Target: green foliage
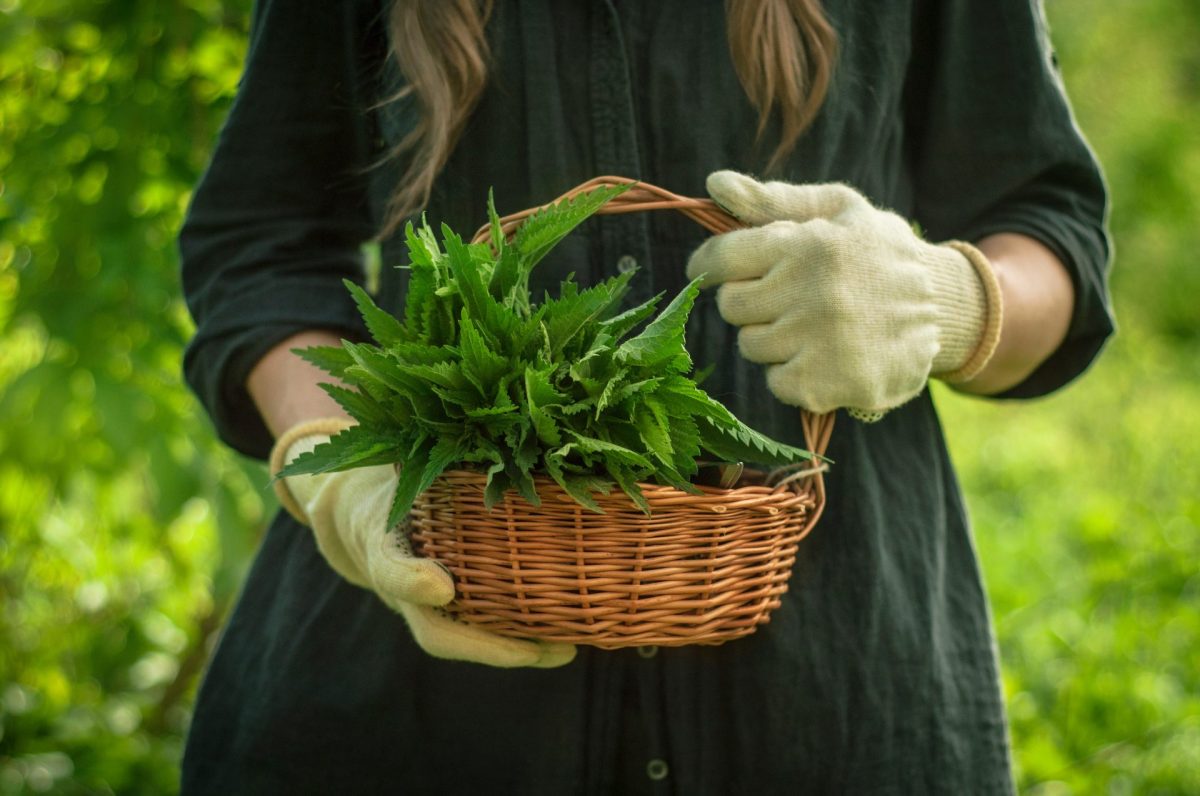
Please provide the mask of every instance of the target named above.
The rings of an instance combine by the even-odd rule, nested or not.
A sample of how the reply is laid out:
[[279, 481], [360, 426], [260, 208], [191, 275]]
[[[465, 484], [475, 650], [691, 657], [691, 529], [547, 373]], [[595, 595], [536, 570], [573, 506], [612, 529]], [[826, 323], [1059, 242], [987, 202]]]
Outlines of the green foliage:
[[1119, 263], [1111, 280], [1120, 311], [1130, 318], [1144, 315], [1148, 327], [1175, 343], [1190, 347], [1200, 342], [1200, 269], [1191, 264], [1200, 248], [1200, 145], [1196, 144], [1200, 121], [1200, 5], [1192, 0], [1124, 0], [1103, 4], [1082, 0], [1054, 0], [1047, 5], [1055, 43], [1078, 118], [1098, 152], [1112, 190], [1112, 229]]
[[194, 687], [263, 524], [273, 508], [260, 466], [240, 460], [217, 442], [179, 377], [182, 345], [193, 331], [181, 298], [173, 240], [191, 187], [202, 169], [239, 77], [249, 2], [72, 2], [25, 0], [0, 5], [0, 793], [172, 793], [177, 787], [177, 765]]
[[423, 299], [409, 302], [403, 323], [375, 305], [365, 290], [346, 282], [377, 345], [344, 343], [342, 352], [322, 347], [297, 353], [356, 388], [325, 387], [359, 423], [293, 461], [279, 476], [335, 471], [382, 463], [401, 462], [401, 476], [388, 521], [393, 526], [408, 513], [416, 496], [449, 466], [486, 463], [485, 503], [490, 507], [511, 487], [533, 504], [540, 503], [533, 476], [545, 472], [586, 508], [600, 510], [589, 490], [609, 490], [613, 481], [648, 513], [638, 482], [652, 480], [698, 494], [688, 478], [697, 472], [696, 456], [703, 450], [716, 457], [778, 465], [807, 460], [812, 454], [771, 440], [745, 426], [686, 375], [692, 365], [685, 346], [685, 324], [699, 287], [695, 279], [643, 331], [630, 337], [636, 321], [650, 316], [658, 300], [619, 314], [632, 272], [581, 290], [572, 280], [563, 281], [559, 296], [534, 306], [527, 287], [532, 269], [557, 242], [626, 187], [597, 189], [531, 215], [509, 244], [499, 230], [495, 209], [488, 202], [493, 229], [491, 245], [467, 245], [445, 226], [440, 247], [427, 223], [405, 229], [411, 256], [410, 291]]
[[1118, 343], [1083, 381], [1037, 404], [994, 404], [939, 391], [938, 403], [969, 502], [996, 623], [1021, 792], [1057, 794], [1126, 793], [1192, 794], [1200, 791], [1200, 581], [1195, 564], [1200, 555], [1200, 354], [1194, 347], [1182, 368], [1178, 351], [1130, 317]]
[[[173, 792], [192, 690], [264, 521], [273, 508], [262, 468], [237, 459], [215, 441], [178, 377], [181, 346], [191, 331], [181, 300], [171, 239], [236, 86], [245, 44], [249, 0], [97, 3], [74, 0], [0, 0], [0, 571], [0, 795], [33, 792], [160, 794]], [[1192, 794], [1200, 792], [1200, 586], [1194, 562], [1200, 559], [1200, 430], [1195, 425], [1200, 397], [1200, 273], [1193, 256], [1200, 248], [1200, 48], [1200, 6], [1190, 0], [1053, 0], [1047, 3], [1060, 62], [1080, 121], [1105, 165], [1114, 200], [1112, 225], [1118, 258], [1112, 284], [1123, 330], [1104, 359], [1081, 383], [1045, 401], [1000, 406], [939, 391], [938, 398], [970, 505], [997, 624], [1020, 789], [1027, 794]], [[649, 318], [658, 302], [601, 323], [615, 340]], [[515, 248], [486, 287], [497, 302], [514, 290]], [[564, 472], [562, 479], [578, 500], [600, 490], [611, 479]], [[673, 423], [670, 444], [698, 456], [701, 427]], [[354, 359], [332, 348], [321, 367], [349, 368]], [[508, 412], [506, 388], [476, 413]], [[420, 365], [451, 361], [449, 352], [432, 349]], [[659, 443], [642, 412], [634, 418], [640, 432]], [[644, 388], [628, 382], [606, 400]]]

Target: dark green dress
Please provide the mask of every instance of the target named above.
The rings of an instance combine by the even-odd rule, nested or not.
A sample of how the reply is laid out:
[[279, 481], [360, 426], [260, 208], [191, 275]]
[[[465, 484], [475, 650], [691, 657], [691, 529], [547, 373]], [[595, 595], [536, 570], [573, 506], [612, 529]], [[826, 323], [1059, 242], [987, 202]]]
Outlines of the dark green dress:
[[[431, 658], [414, 645], [400, 617], [329, 570], [306, 530], [281, 514], [268, 533], [200, 690], [184, 764], [184, 791], [191, 793], [922, 793], [1006, 793], [1012, 790], [1008, 740], [989, 613], [960, 493], [930, 397], [925, 393], [872, 426], [840, 416], [832, 443], [828, 509], [802, 548], [783, 605], [757, 634], [722, 646], [607, 652], [583, 648], [573, 664], [554, 670], [504, 670]], [[840, 58], [829, 98], [780, 175], [792, 182], [844, 181], [921, 224], [930, 239], [973, 239], [1005, 229], [1028, 234], [1048, 245], [1071, 270], [1077, 297], [1068, 339], [1011, 397], [1036, 396], [1057, 388], [1085, 370], [1112, 329], [1106, 287], [1105, 193], [1099, 170], [1069, 115], [1036, 4], [1027, 0], [831, 1], [824, 4], [841, 40]], [[181, 232], [184, 288], [199, 329], [186, 357], [186, 374], [226, 442], [250, 456], [264, 457], [271, 442], [242, 385], [250, 367], [267, 349], [297, 330], [318, 327], [363, 334], [340, 279], [361, 277], [360, 244], [374, 232], [395, 170], [365, 168], [413, 124], [412, 106], [369, 109], [400, 81], [386, 57], [385, 10], [379, 1], [263, 0], [257, 8], [246, 72], [235, 104]], [[494, 55], [490, 86], [433, 194], [428, 217], [468, 233], [484, 219], [486, 192], [493, 185], [501, 213], [540, 204], [598, 173], [635, 176], [683, 194], [702, 195], [705, 175], [722, 167], [760, 174], [773, 140], [754, 145], [756, 117], [731, 69], [722, 3], [715, 0], [499, 0], [488, 29]], [[682, 217], [659, 213], [593, 220], [540, 267], [535, 290], [554, 289], [568, 271], [589, 282], [634, 260], [641, 268], [630, 302], [683, 286], [685, 260], [703, 234]], [[771, 398], [761, 368], [737, 357], [736, 330], [720, 319], [709, 291], [693, 310], [688, 342], [698, 367], [716, 363], [706, 388], [754, 427], [785, 441], [802, 442], [796, 410]], [[396, 310], [405, 291], [404, 272], [384, 267], [380, 301]], [[396, 240], [384, 244], [384, 265], [403, 262]]]

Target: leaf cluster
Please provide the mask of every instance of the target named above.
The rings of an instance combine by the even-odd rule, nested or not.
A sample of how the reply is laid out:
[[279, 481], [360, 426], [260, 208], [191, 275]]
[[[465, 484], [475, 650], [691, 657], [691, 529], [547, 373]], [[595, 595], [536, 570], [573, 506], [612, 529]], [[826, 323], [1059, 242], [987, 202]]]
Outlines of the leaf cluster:
[[485, 502], [490, 508], [511, 488], [537, 506], [534, 474], [545, 473], [583, 506], [600, 512], [593, 493], [608, 493], [614, 483], [648, 514], [649, 507], [637, 482], [653, 481], [698, 494], [690, 479], [701, 455], [720, 460], [786, 464], [810, 458], [810, 453], [772, 440], [744, 425], [691, 379], [692, 361], [685, 347], [685, 324], [700, 286], [695, 279], [654, 316], [663, 294], [621, 312], [633, 271], [582, 288], [568, 276], [556, 297], [533, 303], [529, 288], [529, 275], [540, 260], [575, 227], [626, 187], [601, 188], [537, 211], [508, 241], [489, 197], [490, 241], [470, 244], [443, 224], [439, 241], [427, 222], [405, 228], [411, 271], [403, 322], [380, 308], [360, 286], [347, 282], [375, 343], [309, 348], [296, 352], [346, 385], [321, 385], [359, 423], [297, 459], [279, 475], [329, 472], [370, 465], [402, 463], [389, 521], [392, 526], [410, 510], [413, 500], [448, 468], [463, 467], [486, 472]]

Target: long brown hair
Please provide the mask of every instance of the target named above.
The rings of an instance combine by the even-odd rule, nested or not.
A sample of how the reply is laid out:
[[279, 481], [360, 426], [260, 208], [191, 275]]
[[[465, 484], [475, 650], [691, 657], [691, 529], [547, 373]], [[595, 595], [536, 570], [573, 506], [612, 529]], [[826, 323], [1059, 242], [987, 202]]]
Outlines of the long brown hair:
[[[407, 157], [407, 166], [390, 201], [382, 234], [386, 235], [427, 202], [434, 180], [448, 159], [486, 85], [489, 56], [485, 28], [494, 0], [393, 0], [389, 24], [392, 53], [408, 83], [393, 99], [415, 96], [420, 112], [418, 125], [392, 149], [391, 157]], [[836, 33], [824, 15], [819, 0], [726, 0], [728, 42], [737, 77], [759, 114], [758, 135], [761, 139], [777, 106], [780, 119], [780, 140], [767, 164], [768, 172], [779, 165], [815, 116], [827, 94], [837, 50]]]

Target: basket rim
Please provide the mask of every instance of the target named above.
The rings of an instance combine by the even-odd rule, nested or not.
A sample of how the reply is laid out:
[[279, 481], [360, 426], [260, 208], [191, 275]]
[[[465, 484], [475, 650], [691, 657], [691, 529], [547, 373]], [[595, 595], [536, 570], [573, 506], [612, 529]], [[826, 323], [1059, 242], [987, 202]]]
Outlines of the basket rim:
[[[742, 512], [774, 514], [799, 510], [819, 509], [823, 501], [823, 484], [819, 470], [807, 477], [789, 481], [778, 486], [751, 485], [726, 489], [698, 484], [699, 494], [684, 491], [670, 485], [639, 483], [641, 494], [649, 509], [649, 515], [622, 489], [612, 489], [607, 493], [593, 493], [592, 497], [604, 510], [598, 513], [581, 504], [554, 480], [539, 473], [534, 476], [539, 502], [535, 505], [510, 486], [486, 513], [489, 518], [541, 517], [560, 514], [566, 508], [575, 521], [589, 522], [588, 517], [603, 518], [610, 515], [648, 518], [691, 515], [704, 516], [715, 514], [727, 515], [731, 521]], [[440, 475], [416, 499], [413, 510], [423, 512], [434, 510], [448, 501], [456, 505], [464, 498], [468, 503], [476, 503], [485, 490], [486, 475], [470, 470], [449, 470]]]
[[[801, 491], [801, 485], [829, 471], [829, 465], [824, 462], [817, 462], [816, 466], [799, 471], [803, 476], [779, 485], [747, 483], [743, 485], [726, 488], [704, 484], [692, 484], [708, 496], [741, 496], [771, 494]], [[466, 467], [453, 467], [447, 469], [437, 476], [434, 482], [456, 480], [461, 481], [467, 480], [485, 483], [487, 476], [485, 471]], [[673, 497], [678, 496], [699, 497], [694, 494], [680, 489], [672, 485], [646, 481], [638, 481], [634, 483], [645, 492], [650, 492], [660, 497]], [[533, 477], [535, 484], [544, 485], [557, 492], [566, 493], [558, 483], [543, 470], [534, 470]], [[510, 488], [506, 493], [511, 492], [519, 494]]]

